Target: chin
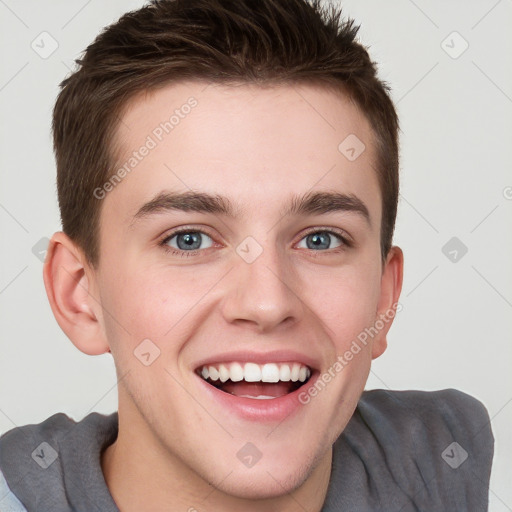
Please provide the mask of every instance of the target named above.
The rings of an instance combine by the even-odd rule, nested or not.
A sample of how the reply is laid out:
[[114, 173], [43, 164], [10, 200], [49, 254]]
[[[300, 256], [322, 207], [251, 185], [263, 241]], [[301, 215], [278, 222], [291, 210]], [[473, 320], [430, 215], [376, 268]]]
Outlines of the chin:
[[289, 445], [284, 448], [278, 447], [262, 449], [265, 453], [252, 467], [247, 467], [240, 461], [236, 459], [235, 465], [229, 463], [232, 455], [224, 455], [221, 467], [211, 468], [213, 467], [203, 468], [203, 477], [220, 491], [227, 494], [241, 499], [260, 500], [275, 498], [286, 495], [300, 488], [324, 458], [327, 453], [311, 453], [311, 443], [302, 440], [301, 451], [290, 449]]
[[306, 480], [314, 468], [307, 468], [303, 466], [291, 468], [287, 462], [280, 464], [273, 464], [270, 468], [263, 466], [258, 469], [254, 468], [235, 471], [222, 483], [216, 488], [228, 494], [242, 499], [261, 500], [275, 498], [289, 494], [299, 488]]

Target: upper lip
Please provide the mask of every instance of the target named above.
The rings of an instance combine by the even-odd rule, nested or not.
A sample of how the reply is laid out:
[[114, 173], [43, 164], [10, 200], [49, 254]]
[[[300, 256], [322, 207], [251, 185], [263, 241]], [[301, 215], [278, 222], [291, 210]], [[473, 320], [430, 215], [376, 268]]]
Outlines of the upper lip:
[[237, 362], [242, 363], [251, 362], [259, 364], [272, 363], [300, 363], [314, 370], [319, 368], [319, 361], [311, 356], [303, 354], [297, 351], [283, 350], [261, 351], [240, 350], [238, 351], [225, 352], [215, 355], [211, 355], [195, 363], [194, 370], [200, 369], [204, 366], [220, 363], [224, 363]]

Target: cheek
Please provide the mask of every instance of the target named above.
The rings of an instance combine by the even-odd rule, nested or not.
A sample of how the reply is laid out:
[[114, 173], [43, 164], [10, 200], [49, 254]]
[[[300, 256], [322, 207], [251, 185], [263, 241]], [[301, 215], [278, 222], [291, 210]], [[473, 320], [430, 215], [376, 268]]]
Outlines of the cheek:
[[146, 338], [166, 348], [172, 340], [184, 336], [183, 329], [202, 309], [201, 300], [216, 281], [214, 273], [210, 272], [206, 275], [186, 269], [178, 269], [157, 265], [146, 268], [140, 265], [136, 271], [119, 267], [104, 280], [101, 300], [104, 307], [104, 321], [108, 337], [114, 344], [122, 340], [124, 350], [127, 345], [133, 348]]
[[349, 344], [367, 327], [374, 323], [380, 292], [380, 279], [378, 271], [368, 266], [361, 266], [361, 268], [349, 267], [315, 275], [314, 285], [308, 287], [309, 301], [311, 308], [326, 327], [327, 334], [334, 340], [337, 352], [344, 351]]

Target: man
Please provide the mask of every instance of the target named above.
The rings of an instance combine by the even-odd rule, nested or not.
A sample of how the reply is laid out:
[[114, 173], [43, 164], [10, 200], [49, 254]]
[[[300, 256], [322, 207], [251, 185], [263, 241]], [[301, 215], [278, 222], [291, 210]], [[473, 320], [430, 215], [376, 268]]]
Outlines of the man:
[[122, 18], [97, 37], [79, 62], [80, 68], [64, 81], [54, 111], [53, 129], [63, 230], [52, 237], [43, 274], [51, 307], [60, 326], [79, 350], [91, 355], [112, 352], [119, 378], [119, 411], [107, 417], [94, 413], [77, 423], [60, 413], [37, 425], [12, 430], [1, 438], [0, 466], [10, 507], [24, 510], [179, 511], [486, 510], [493, 441], [486, 410], [477, 400], [454, 390], [434, 392], [363, 392], [372, 360], [385, 352], [387, 334], [399, 307], [404, 255], [392, 242], [398, 195], [398, 123], [394, 107], [365, 49], [355, 41], [357, 30], [337, 13], [300, 0], [181, 0], [155, 2]]

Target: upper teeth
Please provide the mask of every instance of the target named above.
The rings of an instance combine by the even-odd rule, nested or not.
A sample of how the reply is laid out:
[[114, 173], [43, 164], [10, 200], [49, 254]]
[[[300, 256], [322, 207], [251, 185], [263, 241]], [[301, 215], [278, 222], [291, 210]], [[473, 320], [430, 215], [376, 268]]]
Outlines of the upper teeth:
[[238, 382], [244, 380], [247, 382], [264, 382], [273, 383], [281, 381], [305, 382], [311, 376], [311, 370], [306, 366], [299, 363], [268, 363], [261, 365], [254, 363], [244, 363], [232, 362], [234, 363], [207, 365], [203, 366], [200, 372], [202, 377], [214, 381], [220, 380], [222, 382], [229, 380], [233, 382]]

